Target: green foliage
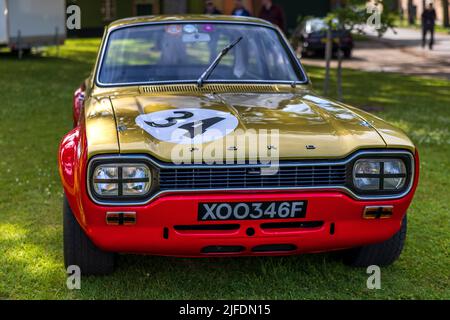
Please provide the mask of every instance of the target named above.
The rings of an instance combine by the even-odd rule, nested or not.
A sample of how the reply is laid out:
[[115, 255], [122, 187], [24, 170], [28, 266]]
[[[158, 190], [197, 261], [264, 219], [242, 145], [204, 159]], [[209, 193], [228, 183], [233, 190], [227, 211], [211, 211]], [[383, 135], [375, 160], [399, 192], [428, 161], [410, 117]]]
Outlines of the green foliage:
[[348, 0], [342, 5], [337, 7], [328, 14], [326, 18], [327, 22], [335, 29], [343, 29], [351, 31], [356, 31], [361, 34], [364, 34], [366, 30], [365, 26], [369, 23], [374, 23], [375, 16], [374, 15], [376, 10], [380, 10], [380, 20], [376, 30], [379, 36], [382, 36], [386, 31], [395, 26], [396, 12], [392, 10], [392, 5], [389, 5], [389, 0], [377, 0], [371, 3], [366, 0]]
[[[382, 289], [373, 291], [366, 289], [367, 270], [346, 267], [336, 260], [334, 254], [320, 254], [280, 258], [203, 259], [181, 259], [158, 257], [120, 256], [118, 273], [106, 277], [82, 278], [82, 289], [78, 291], [67, 291], [62, 249], [62, 192], [57, 169], [56, 153], [60, 140], [71, 128], [71, 103], [73, 91], [90, 72], [99, 43], [98, 39], [68, 40], [60, 51], [60, 57], [55, 57], [53, 48], [42, 57], [28, 57], [21, 61], [0, 52], [0, 84], [2, 95], [0, 138], [0, 241], [0, 299], [450, 299], [450, 240], [450, 193], [450, 134], [448, 130], [450, 122], [450, 81], [405, 76], [385, 73], [373, 73], [345, 70], [344, 86], [347, 102], [383, 111], [380, 115], [402, 128], [418, 143], [422, 161], [421, 182], [415, 199], [409, 211], [409, 229], [405, 252], [394, 266], [382, 269]], [[307, 68], [312, 79], [319, 89], [324, 78], [324, 68]]]

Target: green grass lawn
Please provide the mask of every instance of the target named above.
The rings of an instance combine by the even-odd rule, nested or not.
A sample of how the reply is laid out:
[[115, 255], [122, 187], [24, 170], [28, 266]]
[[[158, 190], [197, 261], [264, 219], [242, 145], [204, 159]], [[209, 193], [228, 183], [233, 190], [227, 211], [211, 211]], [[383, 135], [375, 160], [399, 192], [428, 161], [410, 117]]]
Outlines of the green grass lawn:
[[[394, 24], [398, 27], [407, 28], [419, 29], [420, 31], [422, 27], [420, 19], [416, 20], [416, 23], [412, 25], [410, 25], [406, 18], [402, 20], [398, 19], [397, 20]], [[443, 25], [437, 24], [435, 27], [435, 32], [445, 34], [449, 34], [450, 32], [450, 28], [442, 26]]]
[[[450, 82], [446, 81], [384, 73], [371, 73], [345, 70], [345, 101], [376, 111], [381, 116], [404, 129], [419, 146], [422, 162], [421, 183], [410, 211], [409, 232], [405, 252], [396, 264], [382, 270], [382, 289], [373, 291], [366, 289], [366, 270], [346, 267], [336, 260], [334, 254], [325, 254], [278, 258], [209, 259], [204, 260], [133, 256], [120, 256], [117, 273], [107, 277], [83, 278], [81, 291], [67, 291], [62, 248], [62, 191], [57, 170], [57, 150], [61, 137], [71, 129], [71, 106], [72, 92], [89, 73], [96, 55], [98, 40], [71, 40], [60, 50], [60, 57], [55, 57], [53, 48], [42, 57], [28, 57], [21, 62], [4, 53], [0, 53], [0, 173], [0, 299], [302, 299], [417, 299], [450, 299], [450, 212]], [[317, 90], [321, 90], [324, 71], [320, 68], [307, 68]]]

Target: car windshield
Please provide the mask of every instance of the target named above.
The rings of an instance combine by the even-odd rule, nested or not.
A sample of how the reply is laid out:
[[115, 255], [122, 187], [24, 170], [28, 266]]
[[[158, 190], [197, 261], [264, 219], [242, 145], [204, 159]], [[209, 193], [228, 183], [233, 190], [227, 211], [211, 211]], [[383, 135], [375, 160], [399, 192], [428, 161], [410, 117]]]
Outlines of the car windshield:
[[248, 24], [214, 23], [199, 23], [191, 24], [160, 24], [133, 26], [121, 28], [111, 32], [106, 45], [97, 80], [100, 85], [125, 85], [175, 82], [195, 82], [215, 59], [221, 50], [240, 37], [244, 38], [221, 60], [205, 83], [218, 82], [304, 82], [306, 78], [286, 46], [284, 41], [276, 30], [268, 27]]
[[308, 33], [325, 31], [327, 29], [327, 25], [325, 21], [320, 19], [315, 19], [308, 21], [306, 25], [306, 32]]

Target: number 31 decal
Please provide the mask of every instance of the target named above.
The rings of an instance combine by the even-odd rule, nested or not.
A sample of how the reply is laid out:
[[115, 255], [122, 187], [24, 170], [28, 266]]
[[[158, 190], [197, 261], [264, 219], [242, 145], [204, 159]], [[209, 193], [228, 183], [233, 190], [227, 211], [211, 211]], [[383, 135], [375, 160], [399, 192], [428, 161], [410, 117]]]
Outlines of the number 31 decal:
[[149, 134], [157, 139], [162, 141], [180, 144], [190, 144], [205, 143], [221, 139], [222, 138], [236, 129], [238, 125], [238, 121], [236, 117], [229, 113], [208, 109], [176, 109], [141, 115], [136, 118], [136, 124]]
[[195, 115], [193, 113], [185, 111], [176, 111], [172, 113], [180, 116], [176, 117], [169, 117], [165, 119], [166, 123], [162, 124], [160, 124], [153, 122], [145, 121], [145, 123], [152, 127], [159, 128], [165, 128], [173, 126], [177, 124], [177, 120], [182, 120], [191, 118]]

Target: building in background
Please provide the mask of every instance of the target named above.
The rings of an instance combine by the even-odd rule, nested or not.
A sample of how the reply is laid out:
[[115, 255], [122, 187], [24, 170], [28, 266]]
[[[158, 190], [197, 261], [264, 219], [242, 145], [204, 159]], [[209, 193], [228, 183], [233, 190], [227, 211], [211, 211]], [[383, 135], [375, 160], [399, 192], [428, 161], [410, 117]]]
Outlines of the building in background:
[[[104, 26], [110, 22], [118, 19], [133, 16], [165, 14], [195, 14], [204, 12], [204, 0], [67, 0], [67, 5], [74, 4], [80, 6], [82, 14], [81, 21], [82, 29], [68, 32], [70, 36], [98, 36], [102, 34]], [[332, 0], [296, 1], [290, 0], [275, 0], [273, 1], [283, 7], [286, 15], [289, 30], [293, 30], [297, 24], [297, 18], [300, 16], [325, 16], [333, 5], [338, 1]], [[234, 7], [235, 0], [214, 0], [215, 5], [225, 14], [231, 14]], [[258, 16], [261, 8], [261, 0], [244, 0], [246, 8], [249, 9], [253, 16]]]
[[429, 3], [433, 3], [436, 11], [437, 16], [437, 20], [439, 24], [449, 27], [449, 15], [450, 7], [449, 5], [450, 1], [448, 0], [399, 0], [399, 4], [400, 10], [404, 19], [408, 21], [412, 24], [416, 23], [421, 24], [421, 16], [424, 10], [424, 7], [428, 6]]

